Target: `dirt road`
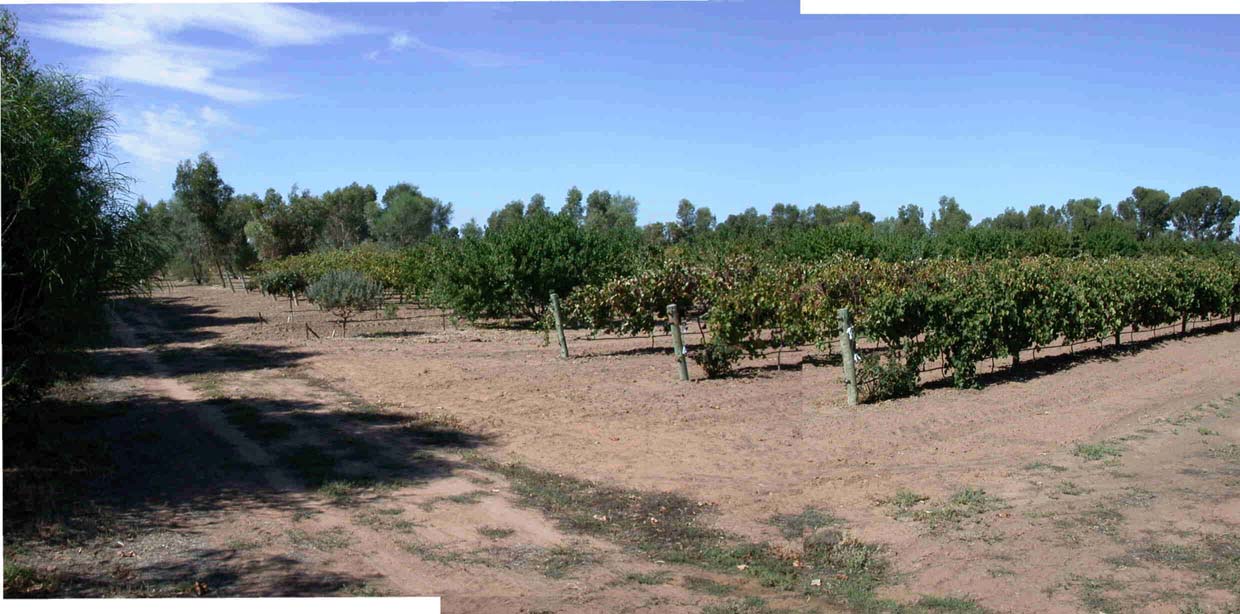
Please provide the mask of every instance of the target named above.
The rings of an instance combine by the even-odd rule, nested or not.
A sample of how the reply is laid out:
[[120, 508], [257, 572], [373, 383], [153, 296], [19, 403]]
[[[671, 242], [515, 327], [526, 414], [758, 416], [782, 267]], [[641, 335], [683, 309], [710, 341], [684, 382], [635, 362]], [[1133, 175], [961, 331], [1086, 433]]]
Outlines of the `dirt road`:
[[[851, 409], [843, 406], [837, 367], [786, 354], [781, 367], [756, 361], [735, 378], [677, 384], [666, 339], [586, 340], [583, 330], [569, 335], [573, 358], [562, 362], [535, 332], [454, 326], [428, 312], [404, 309], [401, 319], [350, 326], [351, 338], [334, 338], [324, 314], [303, 307], [293, 312], [258, 295], [181, 286], [152, 300], [117, 304], [116, 346], [97, 350], [94, 377], [62, 389], [56, 405], [67, 419], [66, 437], [107, 434], [106, 470], [77, 486], [89, 506], [51, 515], [9, 507], [12, 474], [6, 425], [6, 556], [28, 572], [5, 586], [59, 594], [441, 594], [449, 611], [762, 611], [776, 607], [825, 611], [889, 599], [927, 609], [989, 608], [1000, 611], [1213, 611], [1240, 605], [1240, 333], [1218, 329], [1139, 343], [1135, 348], [1029, 360], [1020, 371], [997, 370], [981, 390], [928, 389], [920, 397]], [[800, 540], [820, 525], [838, 528], [870, 558], [853, 573], [818, 574], [841, 561], [811, 561]], [[842, 597], [865, 577], [866, 602]], [[736, 554], [745, 540], [764, 544], [761, 553]]]

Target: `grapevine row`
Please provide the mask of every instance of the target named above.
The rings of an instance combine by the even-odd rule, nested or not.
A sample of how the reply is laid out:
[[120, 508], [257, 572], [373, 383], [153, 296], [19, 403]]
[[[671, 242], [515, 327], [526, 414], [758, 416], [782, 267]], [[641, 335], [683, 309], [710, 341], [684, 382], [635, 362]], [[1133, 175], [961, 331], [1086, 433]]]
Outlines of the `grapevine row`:
[[1240, 258], [1225, 256], [1213, 258], [1155, 257], [1097, 259], [1041, 257], [973, 262], [947, 259], [892, 263], [841, 255], [819, 263], [771, 263], [737, 256], [712, 267], [661, 262], [634, 275], [580, 288], [566, 301], [569, 317], [593, 329], [634, 334], [650, 331], [664, 321], [666, 306], [673, 303], [702, 313], [712, 338], [694, 357], [711, 375], [728, 371], [743, 355], [756, 356], [771, 347], [824, 346], [838, 335], [837, 311], [846, 307], [854, 313], [857, 333], [882, 342], [913, 378], [922, 363], [940, 358], [951, 368], [956, 386], [974, 385], [976, 363], [985, 359], [1015, 356], [1023, 349], [1061, 341], [1072, 342], [1117, 337], [1122, 331], [1162, 326], [1189, 318], [1233, 314], [1240, 306]]

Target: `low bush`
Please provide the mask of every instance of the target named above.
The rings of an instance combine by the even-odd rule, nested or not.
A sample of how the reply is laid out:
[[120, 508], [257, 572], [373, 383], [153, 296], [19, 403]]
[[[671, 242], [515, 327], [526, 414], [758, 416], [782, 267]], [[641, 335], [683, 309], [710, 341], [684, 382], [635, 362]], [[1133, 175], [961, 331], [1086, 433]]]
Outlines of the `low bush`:
[[329, 311], [341, 319], [343, 334], [347, 333], [347, 321], [362, 312], [379, 308], [382, 303], [383, 289], [381, 284], [356, 271], [344, 270], [329, 272], [307, 288], [306, 293], [308, 299], [322, 309]]

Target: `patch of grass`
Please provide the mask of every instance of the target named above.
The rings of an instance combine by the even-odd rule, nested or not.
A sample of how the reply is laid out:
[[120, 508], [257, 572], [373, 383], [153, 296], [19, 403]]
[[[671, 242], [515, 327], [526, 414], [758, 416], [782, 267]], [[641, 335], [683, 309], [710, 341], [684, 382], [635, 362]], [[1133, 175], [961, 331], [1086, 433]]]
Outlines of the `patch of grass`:
[[345, 504], [352, 503], [362, 496], [368, 494], [379, 494], [392, 491], [407, 485], [404, 480], [383, 480], [356, 479], [352, 480], [332, 480], [321, 485], [318, 490], [319, 494], [328, 498], [335, 504]]
[[566, 577], [576, 568], [593, 563], [597, 560], [595, 556], [583, 549], [569, 545], [559, 545], [547, 550], [540, 559], [538, 563], [544, 575], [550, 578], [559, 579]]
[[1240, 597], [1240, 534], [1232, 533], [1219, 535], [1203, 535], [1197, 544], [1177, 544], [1154, 542], [1131, 549], [1126, 556], [1140, 563], [1154, 563], [1173, 569], [1190, 571], [1198, 575], [1203, 586], [1230, 591]]
[[1034, 471], [1047, 470], [1055, 472], [1065, 472], [1069, 468], [1061, 466], [1038, 461], [1026, 465], [1022, 468], [1028, 471]]
[[341, 528], [338, 527], [315, 533], [311, 533], [298, 529], [288, 530], [287, 536], [291, 544], [299, 548], [306, 548], [329, 552], [347, 547], [351, 542], [351, 535]]
[[987, 570], [989, 575], [994, 578], [1001, 577], [1011, 576], [1015, 576], [1017, 574], [1010, 569], [998, 567], [1000, 568], [991, 568]]
[[[222, 383], [223, 379], [220, 374], [212, 372], [207, 372], [183, 376], [182, 379], [190, 384], [192, 388], [209, 399], [221, 398], [224, 394]], [[166, 363], [170, 361], [163, 357], [167, 354], [162, 349], [160, 352], [161, 359]], [[181, 350], [168, 350], [168, 352], [178, 352]]]
[[1073, 450], [1073, 454], [1086, 460], [1093, 461], [1101, 460], [1111, 457], [1120, 457], [1124, 451], [1123, 447], [1113, 443], [1105, 441], [1093, 444], [1077, 444]]
[[971, 613], [981, 613], [986, 610], [970, 599], [958, 597], [950, 597], [922, 596], [915, 605], [929, 612], [948, 612]]
[[1155, 493], [1139, 487], [1130, 486], [1125, 488], [1123, 493], [1110, 499], [1116, 504], [1131, 507], [1137, 507], [1148, 508], [1156, 497]]
[[429, 562], [444, 564], [458, 563], [490, 565], [491, 561], [452, 551], [438, 545], [421, 542], [411, 542], [403, 545], [404, 549], [410, 553]]
[[510, 528], [495, 527], [489, 526], [482, 526], [477, 529], [479, 534], [489, 539], [496, 540], [504, 539], [516, 533], [515, 530]]
[[263, 545], [259, 542], [254, 540], [238, 539], [234, 539], [225, 543], [225, 547], [232, 550], [241, 551], [257, 549]]
[[[766, 543], [753, 543], [710, 526], [706, 520], [712, 505], [693, 501], [672, 493], [639, 491], [615, 487], [516, 464], [499, 463], [470, 451], [462, 456], [484, 469], [504, 476], [522, 505], [539, 510], [564, 530], [604, 538], [640, 552], [653, 559], [671, 564], [691, 565], [714, 572], [742, 574], [764, 587], [800, 592], [808, 597], [822, 597], [861, 611], [896, 611], [905, 606], [877, 597], [876, 590], [890, 575], [889, 563], [880, 547], [847, 538], [830, 548], [806, 554]], [[735, 601], [710, 608], [751, 608], [747, 610], [711, 610], [719, 612], [748, 611], [766, 613], [764, 601]], [[999, 500], [977, 493], [964, 493], [957, 504], [970, 510], [980, 503], [991, 506]]]
[[929, 500], [928, 496], [922, 495], [906, 489], [901, 489], [892, 497], [881, 502], [893, 508], [892, 517], [899, 519], [912, 518], [912, 509], [924, 502]]
[[1204, 413], [1197, 412], [1195, 413], [1185, 413], [1175, 418], [1167, 420], [1167, 422], [1175, 426], [1184, 426], [1190, 423], [1200, 422], [1205, 417]]
[[670, 581], [670, 573], [665, 571], [659, 571], [651, 574], [637, 573], [630, 573], [625, 576], [626, 581], [642, 585], [660, 585], [665, 584]]
[[437, 496], [418, 504], [420, 508], [427, 512], [433, 511], [437, 505], [444, 502], [448, 502], [460, 505], [473, 505], [479, 503], [483, 497], [495, 495], [494, 493], [486, 490], [475, 490], [469, 492], [446, 496]]
[[807, 506], [803, 511], [797, 514], [779, 514], [768, 519], [767, 524], [777, 527], [783, 537], [790, 540], [799, 539], [806, 534], [819, 528], [836, 525], [842, 523], [839, 519], [826, 512]]
[[359, 583], [355, 584], [350, 584], [340, 589], [340, 593], [346, 595], [353, 597], [378, 597], [389, 596], [388, 592], [370, 583]]
[[298, 522], [309, 519], [316, 515], [320, 513], [320, 512], [309, 510], [297, 510], [292, 517], [293, 522]]
[[696, 576], [686, 576], [683, 580], [686, 588], [693, 591], [718, 596], [722, 596], [734, 592], [736, 587], [720, 583], [707, 578]]
[[1084, 494], [1089, 491], [1070, 481], [1062, 481], [1058, 487], [1058, 493], [1069, 496], [1078, 496]]
[[[1061, 529], [1070, 530], [1078, 527], [1093, 530], [1110, 537], [1115, 537], [1119, 535], [1120, 525], [1126, 519], [1117, 508], [1100, 503], [1094, 507], [1081, 512], [1071, 517], [1062, 518], [1055, 521], [1055, 525]], [[1079, 543], [1079, 537], [1074, 537], [1069, 533], [1070, 540], [1075, 543]]]
[[1207, 454], [1213, 458], [1217, 458], [1232, 461], [1240, 461], [1240, 444], [1229, 444], [1225, 446], [1208, 450]]
[[1109, 591], [1120, 591], [1127, 585], [1117, 580], [1108, 578], [1075, 577], [1070, 581], [1077, 586], [1077, 595], [1086, 611], [1110, 614], [1128, 611], [1118, 599], [1105, 595]]
[[1205, 427], [1198, 427], [1197, 431], [1200, 435], [1205, 436], [1217, 436], [1221, 434], [1219, 431]]
[[964, 488], [953, 494], [945, 505], [937, 507], [914, 511], [910, 516], [915, 520], [925, 522], [933, 531], [950, 526], [958, 526], [962, 521], [973, 518], [987, 512], [1003, 508], [1005, 505], [1002, 499], [986, 494], [984, 490], [973, 488]]
[[373, 508], [357, 512], [352, 519], [356, 524], [378, 530], [393, 531], [401, 533], [412, 533], [414, 528], [419, 526], [416, 522], [399, 518], [404, 510], [397, 508], [384, 508], [380, 509]]
[[60, 585], [60, 579], [55, 572], [43, 571], [29, 566], [13, 564], [7, 561], [4, 565], [3, 591], [5, 598], [52, 596], [58, 592]]
[[709, 605], [703, 608], [702, 614], [773, 614], [774, 611], [769, 608], [763, 599], [756, 597], [747, 597], [742, 600], [736, 600], [730, 601], [720, 604]]

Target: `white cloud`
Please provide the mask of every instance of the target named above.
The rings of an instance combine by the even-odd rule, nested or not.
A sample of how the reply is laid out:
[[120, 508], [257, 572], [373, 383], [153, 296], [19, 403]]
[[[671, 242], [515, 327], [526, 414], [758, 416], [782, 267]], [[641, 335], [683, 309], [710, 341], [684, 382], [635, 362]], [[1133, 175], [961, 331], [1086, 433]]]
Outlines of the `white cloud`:
[[416, 37], [410, 37], [412, 45], [450, 60], [473, 67], [484, 68], [491, 68], [509, 66], [520, 64], [521, 60], [513, 56], [483, 50], [469, 49], [454, 49], [437, 46], [427, 43]]
[[149, 110], [139, 112], [136, 118], [126, 121], [122, 120], [122, 126], [114, 137], [119, 148], [131, 155], [138, 161], [153, 167], [157, 167], [195, 156], [206, 149], [207, 138], [205, 120], [198, 119], [181, 111], [178, 107], [172, 106], [159, 111]]
[[[365, 32], [362, 27], [289, 6], [248, 4], [210, 5], [101, 5], [62, 8], [51, 20], [31, 24], [27, 29], [33, 35], [99, 51], [88, 62], [86, 70], [94, 76], [186, 91], [223, 101], [240, 102], [272, 98], [278, 94], [226, 75], [245, 65], [262, 59], [260, 48], [318, 44], [337, 37]], [[207, 30], [242, 39], [243, 45], [260, 50], [240, 50], [219, 45], [186, 44], [174, 42], [175, 36], [189, 30]]]
[[199, 116], [204, 123], [209, 126], [213, 126], [231, 128], [237, 127], [237, 125], [228, 114], [224, 112], [209, 106], [202, 106], [199, 111]]
[[[502, 67], [520, 64], [521, 60], [513, 56], [483, 50], [465, 49], [453, 49], [429, 44], [417, 37], [404, 32], [398, 32], [388, 37], [388, 49], [393, 52], [400, 52], [409, 48], [414, 48], [426, 51], [452, 61], [473, 67], [484, 68]], [[375, 50], [365, 55], [368, 60], [374, 61], [381, 55], [381, 50]]]
[[392, 50], [401, 50], [409, 46], [413, 40], [406, 32], [399, 32], [389, 37], [389, 45]]

